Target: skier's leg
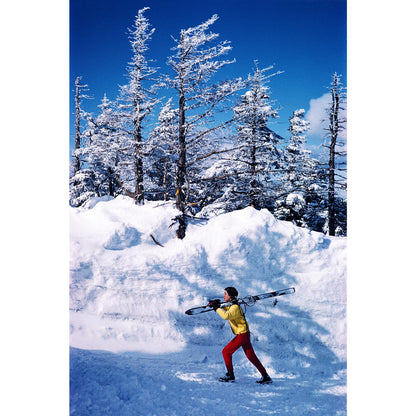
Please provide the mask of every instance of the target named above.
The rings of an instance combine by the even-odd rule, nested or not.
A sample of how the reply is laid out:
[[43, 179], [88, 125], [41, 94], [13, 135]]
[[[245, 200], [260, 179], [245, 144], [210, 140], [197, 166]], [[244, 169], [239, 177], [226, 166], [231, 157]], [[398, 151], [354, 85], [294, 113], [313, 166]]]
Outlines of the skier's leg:
[[226, 367], [228, 373], [233, 373], [232, 355], [237, 349], [241, 347], [242, 343], [241, 337], [242, 336], [238, 335], [230, 341], [224, 348], [222, 351], [222, 353]]
[[243, 334], [241, 334], [245, 336], [244, 338], [244, 342], [242, 346], [245, 353], [248, 359], [258, 370], [261, 374], [263, 376], [267, 375], [267, 372], [255, 353], [250, 340], [250, 333], [248, 332]]

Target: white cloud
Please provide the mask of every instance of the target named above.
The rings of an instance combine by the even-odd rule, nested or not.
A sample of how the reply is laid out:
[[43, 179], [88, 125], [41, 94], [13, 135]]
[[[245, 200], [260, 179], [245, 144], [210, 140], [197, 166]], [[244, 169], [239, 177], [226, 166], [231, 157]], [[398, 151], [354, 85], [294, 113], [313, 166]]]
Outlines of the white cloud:
[[323, 136], [324, 132], [324, 128], [326, 128], [328, 124], [326, 120], [327, 118], [326, 110], [329, 106], [331, 98], [331, 93], [327, 93], [322, 96], [315, 99], [311, 99], [309, 105], [309, 109], [305, 115], [305, 117], [310, 123], [310, 129], [308, 133], [311, 135]]
[[[309, 103], [309, 109], [305, 115], [305, 119], [310, 122], [310, 130], [308, 131], [308, 135], [323, 138], [326, 134], [329, 123], [327, 111], [330, 105], [331, 101], [331, 93], [327, 93], [318, 98], [311, 99]], [[346, 110], [340, 110], [340, 119], [346, 119]], [[340, 134], [341, 137], [346, 138], [346, 123], [343, 123], [344, 130]], [[346, 107], [345, 103], [343, 107]]]

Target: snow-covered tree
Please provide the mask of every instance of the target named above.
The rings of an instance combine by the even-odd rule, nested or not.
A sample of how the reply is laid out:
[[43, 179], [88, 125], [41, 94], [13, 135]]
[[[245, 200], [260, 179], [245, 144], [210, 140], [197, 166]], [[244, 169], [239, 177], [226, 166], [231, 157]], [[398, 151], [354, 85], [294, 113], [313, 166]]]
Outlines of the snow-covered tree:
[[278, 112], [274, 107], [270, 97], [268, 82], [270, 78], [278, 73], [266, 73], [274, 68], [271, 66], [260, 70], [255, 62], [254, 73], [249, 76], [249, 89], [241, 98], [234, 108], [235, 119], [237, 126], [237, 134], [236, 139], [237, 147], [230, 156], [225, 159], [229, 164], [231, 184], [227, 191], [229, 200], [236, 200], [237, 206], [242, 207], [250, 205], [256, 208], [272, 208], [274, 204], [274, 196], [278, 182], [282, 153], [279, 142], [284, 139], [268, 127], [268, 123], [272, 120], [278, 118]]
[[119, 130], [120, 126], [118, 114], [113, 109], [110, 101], [109, 101], [105, 94], [102, 102], [99, 106], [101, 113], [96, 119], [89, 117], [89, 130], [88, 137], [83, 148], [79, 152], [88, 165], [90, 170], [94, 172], [95, 190], [97, 196], [102, 196], [106, 195], [115, 196], [121, 192], [122, 188], [119, 179], [119, 156], [120, 152], [119, 145]]
[[90, 132], [89, 124], [86, 120], [91, 119], [91, 115], [82, 108], [82, 104], [83, 100], [93, 98], [86, 94], [88, 90], [88, 85], [82, 85], [81, 82], [82, 77], [78, 76], [75, 81], [75, 133], [74, 137], [75, 145], [72, 155], [74, 159], [71, 167], [69, 191], [69, 201], [72, 206], [80, 206], [88, 199], [96, 195], [94, 172], [85, 165], [85, 161], [82, 154], [84, 144], [88, 139]]
[[154, 107], [159, 101], [155, 96], [155, 81], [153, 77], [157, 70], [149, 65], [146, 55], [148, 49], [148, 44], [155, 30], [150, 25], [148, 19], [144, 17], [144, 12], [150, 8], [146, 7], [139, 10], [132, 29], [129, 29], [129, 38], [133, 53], [132, 61], [128, 64], [127, 72], [129, 83], [121, 87], [120, 96], [120, 109], [123, 113], [124, 127], [125, 134], [123, 140], [122, 148], [124, 148], [123, 165], [131, 171], [132, 175], [126, 174], [124, 180], [127, 181], [129, 176], [133, 176], [134, 186], [133, 194], [137, 204], [144, 204], [144, 168], [143, 168], [145, 153], [144, 145], [145, 147], [144, 126], [145, 118], [150, 114]]
[[[74, 136], [75, 144], [75, 152], [81, 148], [82, 137], [81, 132], [81, 121], [86, 115], [85, 111], [82, 108], [82, 100], [90, 97], [83, 92], [88, 91], [88, 84], [81, 85], [81, 81], [82, 77], [78, 76], [75, 81], [75, 138]], [[75, 175], [81, 168], [81, 160], [79, 155], [75, 155], [74, 158], [73, 170]]]
[[346, 156], [345, 145], [341, 139], [340, 134], [344, 128], [343, 124], [347, 121], [341, 115], [342, 105], [346, 96], [344, 88], [340, 80], [340, 76], [336, 73], [332, 76], [332, 81], [330, 89], [331, 93], [331, 102], [327, 111], [329, 122], [328, 130], [329, 145], [324, 147], [329, 148], [328, 175], [327, 179], [328, 189], [328, 234], [333, 236], [337, 233], [346, 232], [346, 202], [341, 201], [343, 198], [337, 195], [337, 190], [346, 191], [346, 178], [343, 173], [345, 170], [345, 160]]
[[292, 185], [291, 187], [295, 189], [299, 187], [303, 183], [306, 177], [311, 173], [307, 171], [310, 161], [310, 154], [311, 152], [305, 149], [306, 137], [304, 134], [309, 128], [309, 122], [304, 119], [305, 109], [294, 110], [292, 117], [289, 120], [290, 124], [289, 131], [291, 135], [288, 146], [286, 148], [286, 166], [285, 166], [288, 182]]
[[151, 185], [149, 192], [156, 199], [162, 199], [165, 201], [175, 197], [175, 172], [177, 161], [178, 118], [177, 111], [172, 106], [172, 97], [167, 102], [162, 108], [159, 114], [158, 123], [150, 134], [148, 149], [147, 167], [146, 171], [151, 181]]
[[73, 175], [70, 179], [70, 205], [77, 207], [83, 204], [91, 198], [101, 196], [95, 171], [90, 166], [88, 162], [88, 157], [87, 150], [90, 139], [93, 134], [95, 122], [91, 114], [85, 114], [87, 121], [87, 123], [81, 131], [82, 143], [81, 147], [74, 150], [73, 155], [75, 160], [79, 159], [82, 163], [81, 168], [76, 172]]
[[282, 168], [283, 173], [281, 178], [282, 184], [276, 200], [276, 208], [274, 212], [275, 216], [279, 219], [293, 222], [297, 225], [305, 227], [309, 226], [308, 219], [311, 214], [309, 204], [314, 205], [315, 198], [313, 196], [317, 189], [316, 185], [318, 174], [318, 168], [317, 161], [310, 157], [311, 152], [306, 149], [306, 137], [304, 134], [309, 128], [309, 122], [304, 119], [305, 109], [299, 109], [294, 111], [290, 121], [289, 131], [291, 134], [288, 145], [285, 150], [284, 155], [284, 162]]
[[90, 199], [99, 196], [99, 190], [96, 185], [97, 183], [95, 173], [92, 169], [88, 168], [82, 168], [71, 177], [70, 182], [70, 205], [74, 207], [79, 207]]
[[196, 168], [197, 164], [220, 151], [209, 141], [214, 133], [221, 129], [225, 124], [214, 119], [213, 115], [218, 111], [222, 111], [230, 104], [226, 101], [232, 94], [243, 86], [243, 82], [239, 80], [213, 83], [213, 76], [223, 67], [234, 62], [223, 58], [232, 49], [227, 41], [215, 43], [219, 35], [210, 31], [210, 27], [219, 17], [214, 14], [210, 19], [199, 25], [185, 30], [181, 30], [179, 39], [175, 39], [175, 46], [171, 49], [176, 53], [169, 58], [168, 63], [174, 75], [166, 78], [166, 84], [175, 89], [178, 101], [178, 156], [176, 174], [176, 205], [181, 214], [178, 217], [179, 227], [177, 231], [178, 238], [184, 238], [186, 230], [187, 206], [195, 199], [191, 187], [195, 181], [192, 173]]

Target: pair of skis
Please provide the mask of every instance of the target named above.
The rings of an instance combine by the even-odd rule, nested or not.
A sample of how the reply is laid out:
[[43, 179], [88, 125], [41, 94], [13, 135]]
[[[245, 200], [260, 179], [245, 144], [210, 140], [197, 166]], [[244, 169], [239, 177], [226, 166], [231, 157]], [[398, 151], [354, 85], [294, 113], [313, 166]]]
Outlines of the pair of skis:
[[[257, 301], [269, 298], [295, 293], [295, 287], [284, 289], [265, 293], [257, 295], [251, 296], [247, 296], [243, 298], [238, 298], [237, 301], [239, 305], [244, 304], [250, 306], [257, 302]], [[192, 308], [185, 311], [185, 314], [190, 315], [194, 315], [207, 312], [214, 310], [209, 304], [206, 305]], [[225, 307], [230, 306], [234, 303], [230, 302], [222, 302], [219, 307]]]

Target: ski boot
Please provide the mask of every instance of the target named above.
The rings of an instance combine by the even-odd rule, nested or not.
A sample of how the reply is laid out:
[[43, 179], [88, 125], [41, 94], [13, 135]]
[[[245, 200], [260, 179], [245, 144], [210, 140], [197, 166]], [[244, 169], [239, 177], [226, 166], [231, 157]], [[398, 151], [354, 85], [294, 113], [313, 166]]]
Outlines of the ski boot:
[[256, 381], [256, 383], [263, 384], [271, 384], [272, 382], [272, 380], [268, 374], [264, 374], [266, 375], [263, 375], [261, 380]]
[[225, 374], [226, 375], [219, 378], [219, 381], [224, 382], [234, 382], [235, 380], [234, 374], [229, 372], [228, 372]]

